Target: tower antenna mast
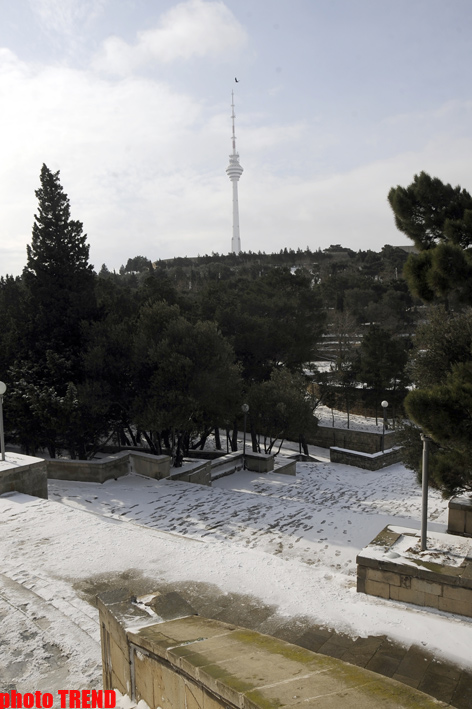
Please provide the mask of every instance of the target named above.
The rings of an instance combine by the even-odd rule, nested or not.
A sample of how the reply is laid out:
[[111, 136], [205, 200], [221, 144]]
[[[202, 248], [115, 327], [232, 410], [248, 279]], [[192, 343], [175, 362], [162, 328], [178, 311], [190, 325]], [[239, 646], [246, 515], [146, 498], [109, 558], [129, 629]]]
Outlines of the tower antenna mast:
[[240, 253], [241, 247], [239, 221], [238, 186], [238, 182], [243, 170], [239, 162], [239, 155], [236, 150], [235, 120], [234, 103], [234, 91], [232, 91], [232, 153], [229, 157], [230, 162], [226, 170], [228, 176], [232, 183], [233, 201], [233, 225], [232, 232], [231, 251], [236, 254]]

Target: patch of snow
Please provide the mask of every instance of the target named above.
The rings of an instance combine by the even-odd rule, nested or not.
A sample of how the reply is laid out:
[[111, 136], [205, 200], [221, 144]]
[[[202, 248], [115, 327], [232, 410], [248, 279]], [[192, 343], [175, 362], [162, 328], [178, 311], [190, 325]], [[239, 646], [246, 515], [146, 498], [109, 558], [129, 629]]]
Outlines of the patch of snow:
[[391, 550], [408, 559], [444, 564], [448, 566], [458, 567], [463, 563], [466, 558], [472, 558], [472, 539], [463, 537], [459, 537], [449, 534], [430, 532], [426, 538], [426, 549], [421, 552], [421, 542], [419, 533], [414, 536], [410, 534], [403, 534], [392, 546]]

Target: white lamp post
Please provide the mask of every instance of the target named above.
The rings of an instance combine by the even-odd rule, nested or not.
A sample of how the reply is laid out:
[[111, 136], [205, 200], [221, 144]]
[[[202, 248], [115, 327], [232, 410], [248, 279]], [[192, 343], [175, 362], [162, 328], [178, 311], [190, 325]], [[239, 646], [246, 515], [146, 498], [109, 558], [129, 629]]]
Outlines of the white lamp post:
[[382, 452], [384, 452], [384, 448], [385, 432], [387, 421], [386, 417], [387, 413], [388, 402], [384, 399], [381, 403], [381, 404], [383, 411], [383, 422], [382, 443]]
[[6, 391], [6, 387], [5, 383], [0, 381], [0, 437], [1, 457], [2, 461], [5, 461], [5, 448], [4, 437], [3, 416], [3, 396]]

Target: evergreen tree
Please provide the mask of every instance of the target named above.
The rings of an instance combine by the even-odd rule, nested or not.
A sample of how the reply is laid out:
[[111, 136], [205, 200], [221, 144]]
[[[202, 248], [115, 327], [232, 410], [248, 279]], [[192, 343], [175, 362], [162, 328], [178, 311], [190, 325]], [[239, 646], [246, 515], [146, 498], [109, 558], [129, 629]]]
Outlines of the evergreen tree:
[[444, 383], [427, 388], [414, 390], [409, 394], [405, 402], [406, 410], [410, 418], [424, 430], [440, 446], [431, 457], [431, 473], [434, 484], [448, 496], [461, 491], [472, 491], [472, 361], [453, 365]]
[[402, 339], [394, 338], [386, 331], [376, 325], [371, 325], [363, 338], [359, 351], [359, 361], [356, 369], [359, 379], [367, 384], [373, 392], [376, 420], [378, 415], [378, 407], [383, 397], [388, 396], [387, 391], [391, 392], [395, 403], [397, 390], [405, 387], [407, 382], [406, 367], [408, 356], [409, 342]]
[[[471, 312], [469, 308], [455, 316], [445, 310], [433, 310], [431, 320], [418, 330], [410, 364], [410, 370], [417, 388], [409, 393], [405, 400], [405, 409], [409, 417], [418, 427], [416, 441], [414, 428], [409, 425], [405, 426], [402, 434], [405, 447], [405, 462], [420, 473], [421, 467], [418, 443], [420, 429], [431, 436], [436, 445], [430, 463], [432, 480], [447, 496], [460, 490], [472, 490], [472, 446], [469, 442], [472, 429], [471, 407], [472, 403], [472, 385]], [[405, 267], [405, 274], [412, 292], [426, 302], [443, 302], [450, 309], [451, 303], [472, 305], [472, 198], [468, 192], [421, 173], [408, 188], [391, 188], [388, 198], [394, 212], [397, 227], [412, 238], [420, 254], [410, 256]]]
[[460, 301], [472, 304], [472, 197], [466, 190], [443, 183], [437, 178], [432, 178], [422, 171], [407, 188], [399, 186], [390, 190], [388, 199], [393, 211], [397, 228], [412, 239], [419, 253], [410, 255], [405, 266], [405, 275], [413, 293], [427, 302], [452, 295]]
[[83, 339], [82, 332], [84, 323], [95, 315], [94, 275], [92, 267], [88, 262], [89, 250], [81, 223], [70, 218], [69, 200], [59, 181], [59, 172], [53, 173], [43, 164], [40, 177], [41, 186], [36, 192], [39, 204], [33, 227], [32, 242], [27, 248], [27, 262], [23, 276], [26, 294], [24, 333], [16, 358], [9, 370], [10, 393], [7, 412], [17, 440], [30, 452], [39, 447], [47, 447], [52, 457], [62, 448], [67, 448], [73, 457], [86, 455], [86, 445], [103, 430], [103, 419], [100, 410], [92, 411], [80, 393], [83, 377], [82, 357]]
[[89, 249], [81, 222], [71, 219], [69, 200], [59, 181], [59, 172], [53, 173], [43, 164], [40, 176], [41, 187], [35, 192], [39, 202], [38, 211], [34, 219], [31, 245], [27, 245], [27, 264], [24, 270], [24, 280], [30, 296], [31, 335], [37, 351], [41, 352], [46, 348], [72, 354], [80, 349], [80, 329], [81, 321], [91, 316], [94, 304], [94, 277], [93, 268], [89, 263]]

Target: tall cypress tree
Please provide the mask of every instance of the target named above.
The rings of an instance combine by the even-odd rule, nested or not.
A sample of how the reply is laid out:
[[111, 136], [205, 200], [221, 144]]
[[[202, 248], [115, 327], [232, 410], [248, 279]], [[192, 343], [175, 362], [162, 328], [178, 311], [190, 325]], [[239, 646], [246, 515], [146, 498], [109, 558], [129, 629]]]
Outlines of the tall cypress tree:
[[52, 173], [43, 163], [40, 178], [41, 186], [35, 193], [39, 201], [38, 212], [35, 216], [31, 245], [27, 245], [27, 263], [24, 273], [24, 279], [31, 298], [31, 322], [33, 339], [38, 351], [47, 349], [70, 355], [77, 351], [80, 340], [80, 324], [82, 320], [90, 317], [94, 304], [94, 278], [93, 269], [89, 262], [89, 249], [81, 221], [71, 220], [69, 200], [59, 181], [59, 172]]
[[84, 382], [83, 359], [83, 324], [92, 318], [95, 312], [95, 278], [92, 266], [88, 263], [89, 251], [81, 222], [70, 219], [70, 202], [59, 181], [59, 172], [53, 173], [43, 164], [40, 177], [41, 187], [35, 192], [40, 204], [34, 221], [31, 245], [27, 247], [27, 263], [23, 274], [26, 296], [23, 334], [16, 361], [9, 367], [9, 424], [16, 438], [27, 451], [48, 447], [51, 456], [55, 456], [59, 449], [67, 448], [73, 457], [86, 455], [85, 447], [101, 424], [101, 416], [96, 420], [82, 391]]

